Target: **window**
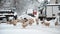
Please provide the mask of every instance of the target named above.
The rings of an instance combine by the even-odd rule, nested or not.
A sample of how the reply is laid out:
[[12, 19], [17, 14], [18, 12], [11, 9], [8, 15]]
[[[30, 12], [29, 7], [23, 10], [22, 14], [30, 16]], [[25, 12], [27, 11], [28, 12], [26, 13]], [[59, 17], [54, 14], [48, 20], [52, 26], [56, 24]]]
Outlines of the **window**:
[[59, 11], [60, 10], [60, 6], [58, 6]]

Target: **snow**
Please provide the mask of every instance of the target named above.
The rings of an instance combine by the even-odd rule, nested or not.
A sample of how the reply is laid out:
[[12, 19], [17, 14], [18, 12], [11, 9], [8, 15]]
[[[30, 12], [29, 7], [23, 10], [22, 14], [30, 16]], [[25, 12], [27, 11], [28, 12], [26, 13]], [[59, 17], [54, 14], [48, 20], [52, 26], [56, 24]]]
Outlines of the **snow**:
[[[26, 30], [24, 29], [21, 30], [20, 28], [19, 30], [15, 29], [15, 30], [10, 31], [12, 30], [5, 30], [3, 31], [2, 29], [1, 34], [40, 34], [40, 33], [43, 34], [50, 34], [52, 33], [48, 32], [40, 30], [36, 30], [32, 29], [34, 30], [30, 29], [31, 30], [27, 29]], [[6, 32], [7, 31], [9, 32]], [[4, 32], [5, 33], [3, 33], [3, 32]]]
[[13, 24], [9, 25], [11, 24], [1, 23], [0, 26], [0, 34], [41, 34], [39, 33], [44, 34], [60, 34], [60, 27], [59, 26], [55, 27], [53, 26], [47, 27], [41, 24], [38, 25], [34, 24], [31, 26], [28, 25], [25, 29], [23, 27], [22, 29], [21, 23], [19, 23], [15, 26], [11, 25]]
[[38, 0], [39, 3], [40, 1], [40, 3], [44, 1], [45, 0]]
[[34, 19], [34, 17], [32, 17], [26, 14], [22, 14], [21, 16], [18, 16], [18, 19], [23, 18], [28, 18], [26, 19], [30, 18]]
[[[34, 22], [32, 26], [29, 25], [25, 28], [23, 28], [21, 23], [19, 21], [16, 26], [11, 25], [13, 24], [1, 23], [0, 26], [0, 34], [60, 34], [60, 25], [58, 26], [51, 25], [48, 27], [42, 24], [41, 25], [41, 21], [39, 21], [39, 25], [35, 25], [37, 24], [35, 23]], [[33, 18], [34, 20], [34, 18], [28, 15], [24, 14], [24, 15], [19, 16], [18, 20], [21, 16], [23, 18], [27, 17], [25, 18]], [[48, 22], [52, 23], [50, 24], [55, 24], [53, 22], [55, 21], [53, 20], [52, 20]]]
[[9, 17], [9, 20], [13, 20], [13, 17]]
[[33, 9], [28, 9], [27, 12], [27, 14], [32, 14], [33, 13]]
[[17, 14], [17, 12], [14, 12], [14, 16], [18, 15]]

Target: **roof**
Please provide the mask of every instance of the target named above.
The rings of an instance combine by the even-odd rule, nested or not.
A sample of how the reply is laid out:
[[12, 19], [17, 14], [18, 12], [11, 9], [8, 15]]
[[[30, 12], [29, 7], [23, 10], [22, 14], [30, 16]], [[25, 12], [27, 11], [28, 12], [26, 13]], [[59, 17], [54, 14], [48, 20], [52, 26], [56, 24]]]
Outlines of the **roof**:
[[0, 10], [1, 11], [12, 11], [10, 10]]

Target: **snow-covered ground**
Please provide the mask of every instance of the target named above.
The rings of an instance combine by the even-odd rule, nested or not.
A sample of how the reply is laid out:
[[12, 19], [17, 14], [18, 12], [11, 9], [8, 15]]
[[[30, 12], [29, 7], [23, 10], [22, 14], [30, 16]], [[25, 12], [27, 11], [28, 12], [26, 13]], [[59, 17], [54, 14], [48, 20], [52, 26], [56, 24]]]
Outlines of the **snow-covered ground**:
[[13, 24], [9, 25], [11, 24], [1, 23], [0, 26], [0, 34], [41, 34], [39, 33], [44, 34], [60, 34], [60, 27], [59, 26], [55, 27], [53, 26], [47, 27], [43, 25], [39, 24], [40, 25], [33, 24], [32, 26], [28, 26], [24, 29], [23, 27], [22, 29], [21, 23], [19, 23], [15, 26], [11, 25]]
[[18, 25], [14, 26], [11, 24], [1, 23], [0, 26], [0, 34], [60, 34], [60, 26], [56, 26], [55, 28], [55, 26], [51, 26], [47, 27], [41, 24], [37, 25], [35, 23], [31, 26], [28, 25], [25, 29], [21, 26], [21, 23], [17, 23], [17, 24]]
[[[23, 28], [21, 23], [18, 22], [16, 26], [11, 25], [13, 24], [1, 23], [0, 26], [0, 34], [60, 34], [60, 25], [58, 26], [54, 26], [53, 23], [54, 25], [53, 21], [54, 23], [54, 20], [52, 20], [49, 22], [53, 25], [51, 25], [48, 27], [44, 25], [41, 24], [41, 21], [39, 21], [39, 26], [38, 24], [37, 26], [35, 22], [32, 26], [29, 25], [25, 28]], [[25, 14], [18, 17], [21, 17], [26, 18], [24, 17], [29, 18], [34, 18], [30, 16], [29, 16]]]

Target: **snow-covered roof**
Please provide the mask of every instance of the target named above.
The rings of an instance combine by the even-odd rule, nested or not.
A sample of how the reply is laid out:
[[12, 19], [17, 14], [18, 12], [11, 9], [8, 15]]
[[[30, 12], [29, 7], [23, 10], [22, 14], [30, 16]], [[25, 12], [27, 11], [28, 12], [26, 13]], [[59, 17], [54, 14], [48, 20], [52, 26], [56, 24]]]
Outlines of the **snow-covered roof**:
[[0, 10], [1, 11], [13, 11], [11, 10]]

